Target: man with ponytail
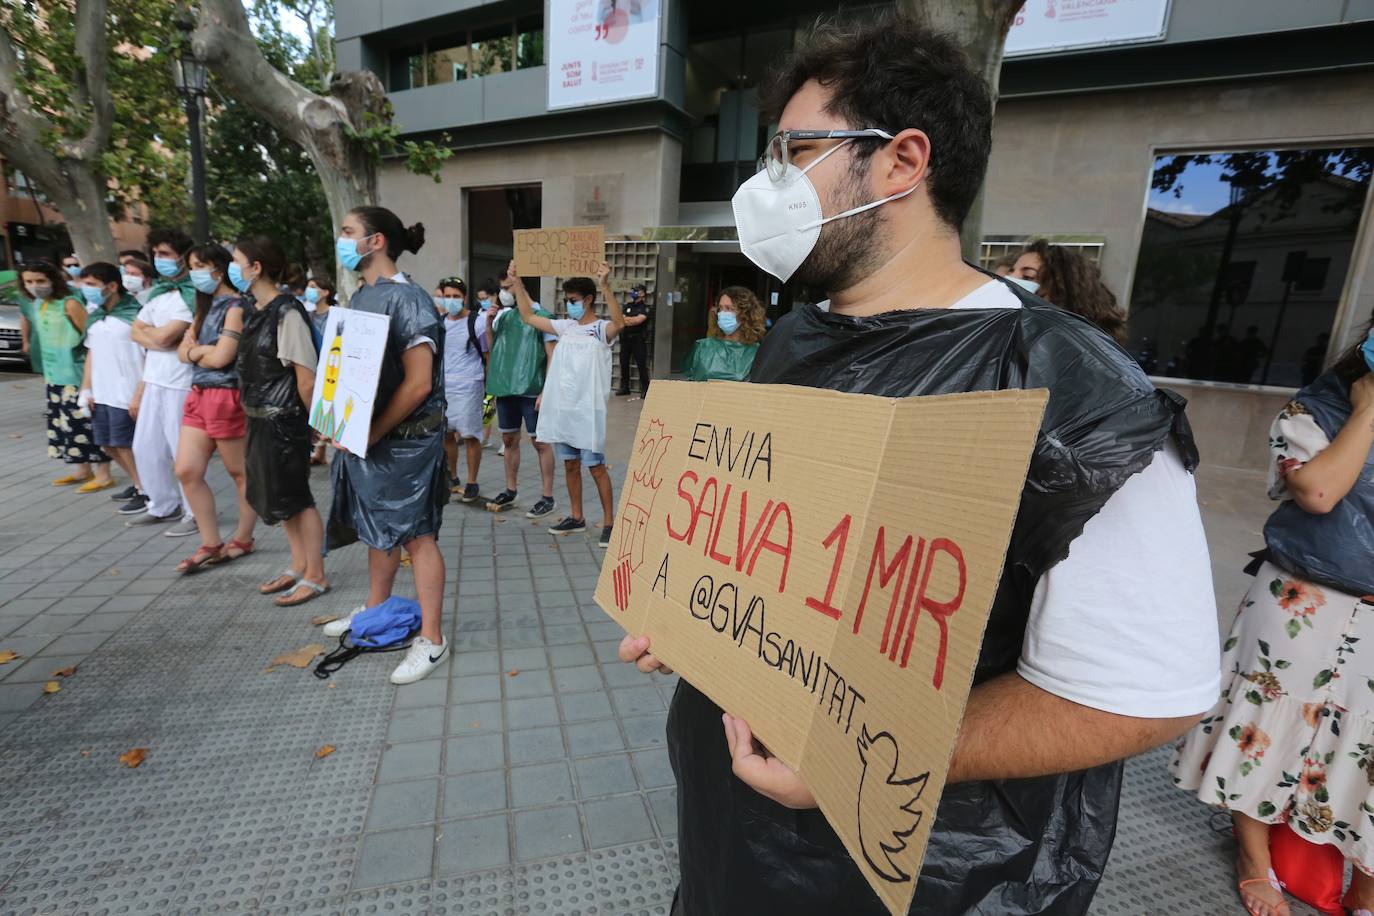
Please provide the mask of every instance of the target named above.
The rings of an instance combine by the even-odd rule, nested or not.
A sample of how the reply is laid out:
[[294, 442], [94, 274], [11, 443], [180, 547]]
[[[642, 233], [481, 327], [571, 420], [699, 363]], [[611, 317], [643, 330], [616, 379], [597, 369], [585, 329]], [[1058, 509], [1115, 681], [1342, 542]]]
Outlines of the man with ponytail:
[[450, 491], [443, 444], [445, 399], [442, 356], [446, 334], [432, 297], [398, 270], [395, 262], [404, 252], [417, 252], [424, 243], [424, 228], [419, 224], [406, 228], [395, 214], [381, 207], [357, 207], [345, 217], [336, 251], [345, 269], [360, 271], [364, 284], [350, 301], [351, 310], [388, 315], [390, 327], [379, 379], [366, 457], [353, 455], [335, 443], [340, 452], [333, 464], [334, 497], [329, 522], [329, 547], [340, 547], [359, 539], [369, 546], [369, 595], [365, 605], [324, 627], [325, 635], [340, 636], [350, 628], [353, 616], [390, 598], [403, 549], [410, 555], [422, 627], [390, 679], [396, 685], [420, 680], [449, 658], [441, 623], [446, 568], [436, 540]]

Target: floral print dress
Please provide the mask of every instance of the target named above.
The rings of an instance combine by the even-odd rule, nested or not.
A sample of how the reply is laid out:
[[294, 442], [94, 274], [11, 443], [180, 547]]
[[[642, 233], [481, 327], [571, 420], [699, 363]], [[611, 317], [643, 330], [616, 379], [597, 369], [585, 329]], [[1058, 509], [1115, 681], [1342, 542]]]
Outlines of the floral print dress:
[[[1264, 563], [1245, 598], [1222, 651], [1223, 691], [1218, 704], [1183, 738], [1169, 768], [1178, 787], [1196, 792], [1200, 800], [1270, 823], [1285, 822], [1308, 841], [1333, 845], [1367, 874], [1374, 874], [1374, 596], [1353, 596], [1299, 579], [1271, 563]], [[1280, 413], [1271, 430], [1270, 498], [1288, 499], [1286, 478], [1329, 445], [1329, 440], [1303, 406], [1291, 401]]]

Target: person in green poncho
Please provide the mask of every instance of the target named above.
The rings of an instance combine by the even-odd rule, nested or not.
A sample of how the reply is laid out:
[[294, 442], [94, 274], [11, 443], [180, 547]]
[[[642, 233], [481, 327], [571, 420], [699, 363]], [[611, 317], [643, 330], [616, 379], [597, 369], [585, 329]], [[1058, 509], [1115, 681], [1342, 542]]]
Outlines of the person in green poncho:
[[52, 482], [54, 486], [81, 484], [77, 492], [88, 493], [113, 487], [109, 469], [109, 458], [94, 442], [89, 408], [79, 402], [86, 354], [83, 341], [88, 315], [86, 300], [71, 290], [66, 273], [47, 261], [24, 264], [20, 279], [33, 305], [33, 345], [41, 352], [42, 371], [46, 385], [48, 416], [48, 455], [71, 466], [68, 473]]
[[708, 312], [708, 336], [696, 342], [683, 365], [682, 372], [686, 379], [694, 381], [717, 380], [743, 381], [748, 375], [765, 330], [763, 306], [753, 292], [744, 287], [732, 286], [721, 291], [716, 306]]

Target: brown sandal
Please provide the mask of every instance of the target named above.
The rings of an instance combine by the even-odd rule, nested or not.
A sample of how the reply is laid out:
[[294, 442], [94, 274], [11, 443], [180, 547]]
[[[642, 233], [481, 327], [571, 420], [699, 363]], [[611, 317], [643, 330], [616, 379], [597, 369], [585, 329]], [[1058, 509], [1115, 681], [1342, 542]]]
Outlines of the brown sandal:
[[222, 559], [225, 546], [222, 542], [218, 545], [199, 547], [194, 554], [177, 565], [176, 571], [183, 574], [188, 574], [197, 572], [209, 565], [213, 565]]
[[272, 580], [262, 584], [259, 588], [261, 594], [266, 595], [274, 594], [294, 588], [303, 576], [303, 573], [298, 573], [288, 568]]
[[[227, 563], [240, 558], [255, 553], [254, 540], [250, 538], [248, 541], [240, 541], [236, 539], [232, 539], [225, 543], [222, 558], [217, 562], [222, 563]], [[233, 550], [238, 550], [239, 552], [235, 554], [229, 552]]]

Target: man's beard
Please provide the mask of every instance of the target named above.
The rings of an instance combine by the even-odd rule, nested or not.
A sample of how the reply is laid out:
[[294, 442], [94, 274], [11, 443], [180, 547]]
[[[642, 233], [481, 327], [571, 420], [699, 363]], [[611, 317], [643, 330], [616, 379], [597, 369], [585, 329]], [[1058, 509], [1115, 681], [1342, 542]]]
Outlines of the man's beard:
[[[796, 271], [796, 278], [806, 286], [832, 294], [855, 285], [862, 276], [871, 273], [878, 261], [881, 248], [877, 235], [883, 223], [879, 207], [822, 225], [815, 247]], [[855, 163], [855, 167], [837, 190], [835, 212], [842, 212], [866, 204], [868, 163], [867, 159]]]

